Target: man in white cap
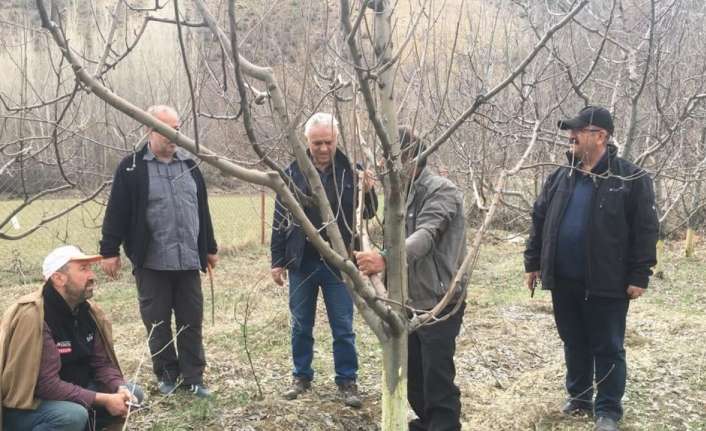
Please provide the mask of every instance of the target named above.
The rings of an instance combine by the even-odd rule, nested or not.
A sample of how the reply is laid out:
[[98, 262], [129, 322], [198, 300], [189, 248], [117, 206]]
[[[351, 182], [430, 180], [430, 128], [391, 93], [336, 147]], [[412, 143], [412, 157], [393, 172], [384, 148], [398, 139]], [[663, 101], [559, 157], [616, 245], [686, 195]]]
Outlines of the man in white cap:
[[126, 415], [130, 404], [139, 404], [143, 397], [142, 390], [133, 384], [127, 384], [120, 370], [113, 347], [111, 326], [103, 312], [90, 300], [95, 284], [95, 274], [91, 268], [92, 264], [102, 259], [100, 255], [86, 255], [77, 247], [68, 245], [56, 248], [43, 260], [42, 272], [45, 282], [43, 288], [21, 298], [5, 312], [0, 327], [0, 394], [2, 401], [2, 427], [11, 430], [62, 430], [83, 431], [90, 422], [96, 429], [119, 420]]

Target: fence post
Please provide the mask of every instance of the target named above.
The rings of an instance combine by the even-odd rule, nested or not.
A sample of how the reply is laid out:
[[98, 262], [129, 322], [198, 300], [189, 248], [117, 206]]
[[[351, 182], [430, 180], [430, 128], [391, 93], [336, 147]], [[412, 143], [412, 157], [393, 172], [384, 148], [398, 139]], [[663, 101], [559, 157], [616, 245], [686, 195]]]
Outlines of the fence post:
[[266, 216], [265, 211], [265, 191], [261, 189], [261, 241], [261, 245], [265, 245], [265, 220]]

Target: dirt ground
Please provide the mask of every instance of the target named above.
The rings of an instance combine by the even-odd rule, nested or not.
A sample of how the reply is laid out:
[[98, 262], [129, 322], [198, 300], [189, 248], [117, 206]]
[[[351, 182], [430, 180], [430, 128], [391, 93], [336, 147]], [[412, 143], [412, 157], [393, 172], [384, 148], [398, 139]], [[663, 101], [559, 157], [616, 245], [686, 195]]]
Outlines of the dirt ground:
[[[145, 331], [138, 314], [134, 283], [128, 271], [117, 282], [101, 282], [96, 298], [113, 320], [117, 349], [125, 374], [144, 385], [149, 395], [146, 407], [129, 417], [128, 430], [250, 430], [277, 431], [320, 430], [372, 431], [379, 429], [381, 404], [379, 384], [381, 352], [373, 335], [358, 317], [356, 327], [360, 366], [359, 383], [365, 406], [358, 410], [343, 407], [333, 382], [330, 333], [322, 303], [317, 318], [314, 370], [318, 371], [312, 391], [295, 401], [284, 401], [279, 395], [290, 382], [289, 328], [286, 291], [270, 282], [266, 250], [251, 245], [225, 255], [215, 275], [215, 325], [211, 321], [210, 285], [207, 278], [203, 278], [206, 301], [204, 330], [208, 360], [207, 383], [216, 395], [214, 401], [197, 401], [182, 393], [167, 398], [157, 394], [145, 343]], [[463, 430], [592, 430], [591, 418], [564, 418], [557, 412], [564, 399], [562, 347], [553, 323], [550, 295], [539, 291], [532, 300], [522, 287], [521, 244], [496, 240], [485, 246], [473, 277], [456, 356], [457, 382], [462, 392]], [[706, 430], [706, 316], [706, 249], [702, 246], [694, 258], [681, 258], [681, 243], [668, 245], [659, 269], [663, 278], [654, 278], [647, 296], [631, 303], [626, 340], [629, 370], [623, 430]], [[38, 288], [38, 284], [6, 285], [0, 308], [4, 309], [16, 295]]]

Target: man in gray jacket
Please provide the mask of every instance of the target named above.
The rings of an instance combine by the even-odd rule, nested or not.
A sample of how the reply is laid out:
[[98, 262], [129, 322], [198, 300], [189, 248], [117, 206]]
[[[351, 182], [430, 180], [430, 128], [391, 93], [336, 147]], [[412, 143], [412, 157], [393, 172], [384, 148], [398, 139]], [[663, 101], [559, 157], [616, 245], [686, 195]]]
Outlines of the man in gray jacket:
[[[462, 262], [466, 251], [466, 237], [462, 194], [449, 179], [430, 173], [423, 162], [410, 167], [410, 188], [407, 201], [406, 222], [407, 237], [405, 242], [408, 270], [408, 306], [415, 310], [430, 310], [443, 298]], [[408, 400], [418, 418], [409, 423], [409, 430], [421, 431], [460, 430], [460, 391], [454, 383], [455, 371], [454, 358], [456, 337], [459, 332], [465, 308], [465, 288], [468, 277], [464, 277], [456, 289], [448, 306], [437, 315], [441, 319], [433, 325], [421, 327], [408, 336]], [[356, 252], [357, 263], [361, 271], [367, 275], [383, 272], [385, 268], [384, 251]], [[424, 146], [412, 133], [409, 128], [401, 127], [399, 133], [403, 163], [408, 163], [425, 150]]]

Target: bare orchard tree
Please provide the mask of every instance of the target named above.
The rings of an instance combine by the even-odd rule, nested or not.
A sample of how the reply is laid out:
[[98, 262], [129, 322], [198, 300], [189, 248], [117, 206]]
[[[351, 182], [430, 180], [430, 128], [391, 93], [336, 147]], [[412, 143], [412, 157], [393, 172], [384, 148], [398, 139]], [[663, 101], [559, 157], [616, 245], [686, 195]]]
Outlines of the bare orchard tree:
[[[705, 32], [706, 7], [703, 2], [682, 1], [660, 2], [623, 2], [615, 0], [599, 0], [591, 3], [560, 36], [552, 39], [545, 50], [505, 92], [494, 99], [483, 112], [457, 131], [452, 146], [441, 150], [441, 162], [459, 182], [466, 185], [469, 217], [479, 219], [486, 211], [494, 189], [492, 174], [519, 154], [534, 127], [535, 111], [550, 112], [553, 106], [566, 117], [587, 103], [609, 106], [615, 117], [616, 131], [613, 141], [627, 158], [641, 165], [657, 181], [663, 236], [684, 232], [688, 219], [694, 229], [703, 228], [699, 210], [704, 180], [702, 126], [706, 104], [706, 55], [701, 39]], [[466, 58], [455, 59], [464, 66], [448, 72], [455, 92], [434, 91], [431, 85], [422, 89], [435, 107], [441, 125], [451, 120], [445, 118], [459, 104], [459, 99], [469, 99], [485, 88], [489, 76], [508, 65], [506, 43], [533, 43], [541, 38], [554, 15], [567, 13], [570, 2], [513, 2], [513, 6], [498, 12], [485, 10], [469, 18], [476, 30], [465, 33], [469, 41]], [[503, 193], [498, 225], [518, 232], [527, 226], [527, 214], [545, 174], [564, 163], [566, 144], [550, 121], [538, 129], [537, 148], [529, 157], [531, 168], [512, 179]], [[482, 63], [464, 61], [481, 57], [489, 60], [484, 69], [473, 66]], [[505, 31], [500, 23], [512, 21], [517, 33]], [[486, 46], [483, 37], [492, 39]]]
[[[31, 41], [45, 37], [26, 21], [13, 24], [11, 29], [2, 32], [3, 43], [0, 61], [3, 72], [3, 81], [0, 87], [0, 194], [6, 200], [0, 220], [0, 240], [15, 240], [24, 238], [49, 223], [69, 213], [97, 196], [107, 185], [105, 179], [94, 171], [94, 167], [101, 163], [100, 150], [88, 129], [95, 118], [86, 118], [79, 115], [80, 107], [90, 97], [80, 91], [74, 82], [66, 82], [61, 70], [65, 63], [62, 59], [36, 53], [31, 48]], [[50, 212], [34, 211], [33, 204], [48, 198], [65, 196], [69, 194], [76, 200], [54, 206]], [[42, 73], [42, 80], [29, 79]]]
[[[432, 323], [445, 301], [430, 312], [411, 310], [414, 316], [410, 322], [406, 306], [407, 292], [404, 217], [406, 184], [408, 180], [401, 165], [399, 144], [396, 140], [398, 102], [395, 95], [397, 65], [406, 45], [396, 48], [396, 38], [392, 32], [393, 3], [385, 1], [365, 1], [357, 8], [342, 0], [339, 11], [342, 30], [342, 40], [349, 52], [345, 55], [355, 75], [354, 87], [358, 90], [384, 160], [385, 216], [385, 242], [391, 251], [387, 261], [386, 290], [377, 289], [357, 269], [348, 257], [347, 248], [335, 223], [325, 222], [335, 219], [318, 176], [295, 132], [304, 114], [302, 109], [288, 109], [283, 93], [271, 69], [254, 65], [238, 53], [236, 9], [233, 2], [229, 3], [228, 32], [223, 30], [204, 2], [196, 0], [195, 4], [232, 67], [240, 100], [240, 111], [247, 136], [253, 148], [269, 171], [248, 169], [213, 152], [198, 142], [198, 135], [192, 140], [162, 124], [128, 101], [111, 91], [88, 72], [63, 35], [58, 24], [50, 18], [43, 1], [36, 2], [44, 24], [80, 82], [107, 103], [143, 124], [153, 128], [191, 151], [226, 174], [274, 189], [325, 259], [341, 270], [358, 309], [383, 346], [383, 429], [406, 429], [406, 344], [408, 332], [419, 325]], [[289, 189], [282, 170], [263, 150], [253, 127], [250, 99], [260, 97], [261, 90], [253, 90], [258, 84], [246, 86], [244, 76], [265, 87], [275, 128], [280, 131], [287, 146], [293, 152], [312, 186], [312, 196], [321, 212], [330, 243], [325, 242], [305, 215], [297, 191]], [[554, 24], [521, 61], [516, 64], [484, 94], [478, 96], [433, 142], [428, 152], [419, 157], [427, 157], [447, 141], [462, 124], [521, 75], [556, 32], [565, 25], [587, 4], [585, 0]], [[484, 223], [476, 234], [471, 251], [461, 271], [468, 271], [477, 255], [483, 235], [501, 194], [496, 193]], [[502, 171], [497, 183], [497, 189], [502, 190], [507, 177], [517, 172], [532, 147], [531, 143], [513, 169]], [[174, 1], [176, 26], [181, 27], [178, 5]], [[190, 96], [195, 107], [195, 89], [189, 78]], [[449, 291], [449, 296], [458, 288], [460, 273]], [[373, 47], [362, 46], [362, 40], [371, 40]], [[407, 34], [413, 35], [417, 29], [412, 24]], [[424, 9], [416, 15], [417, 22], [425, 13]], [[301, 85], [302, 95], [307, 87], [306, 80]], [[194, 114], [194, 132], [198, 120]], [[303, 76], [308, 77], [308, 64]], [[185, 55], [184, 66], [189, 70]]]
[[[0, 195], [3, 199], [0, 220], [0, 238], [4, 240], [18, 240], [40, 231], [45, 235], [55, 235], [58, 242], [71, 241], [68, 229], [59, 229], [57, 220], [81, 208], [81, 220], [85, 227], [95, 229], [100, 225], [101, 206], [88, 203], [101, 202], [110, 183], [115, 163], [134, 149], [144, 136], [144, 130], [90, 94], [69, 70], [65, 59], [49, 46], [54, 44], [49, 35], [39, 28], [39, 19], [33, 1], [16, 1], [2, 7], [0, 32], [0, 66], [4, 72], [0, 84]], [[159, 17], [147, 14], [140, 20], [130, 19], [124, 2], [114, 2], [104, 14], [100, 2], [53, 2], [48, 12], [56, 21], [64, 21], [61, 31], [64, 37], [73, 41], [79, 56], [96, 79], [130, 97], [139, 97], [140, 103], [146, 105], [154, 103], [154, 99], [135, 90], [128, 79], [141, 64], [140, 56], [154, 56], [155, 46], [173, 46], [177, 42], [160, 40], [158, 33], [153, 32], [145, 45], [136, 50], [138, 43], [145, 35], [148, 24], [162, 25]], [[170, 65], [170, 59], [160, 58], [160, 63], [140, 75], [150, 87], [162, 93], [161, 87], [172, 89], [175, 105], [182, 106], [179, 88], [181, 80], [167, 75]], [[97, 32], [84, 32], [85, 25], [97, 28]], [[117, 37], [119, 29], [123, 29], [122, 38]]]
[[[630, 114], [620, 117], [625, 135], [615, 141], [654, 174], [665, 172], [676, 147], [686, 150], [697, 143], [689, 129], [703, 114], [703, 59], [686, 64], [683, 56], [670, 57], [683, 40], [696, 45], [697, 36], [690, 34], [699, 22], [684, 23], [687, 13], [704, 13], [698, 1], [649, 2], [629, 7], [616, 0], [524, 2], [515, 0], [446, 2], [454, 7], [423, 1], [368, 0], [306, 3], [284, 11], [262, 4], [256, 14], [232, 0], [221, 10], [203, 0], [137, 3], [116, 0], [109, 5], [110, 16], [102, 26], [100, 47], [91, 52], [80, 49], [65, 31], [66, 18], [55, 1], [35, 0], [44, 30], [39, 36], [52, 38], [54, 47], [45, 55], [71, 69], [75, 90], [83, 99], [98, 99], [107, 107], [106, 114], [128, 122], [134, 131], [143, 125], [155, 129], [225, 175], [274, 190], [322, 256], [341, 271], [360, 314], [377, 337], [383, 349], [383, 430], [406, 430], [407, 335], [418, 327], [434, 324], [465, 273], [471, 273], [485, 235], [501, 208], [507, 222], [523, 217], [547, 170], [565, 163], [557, 154], [564, 148], [551, 119], [584, 103], [605, 103]], [[413, 163], [426, 159], [460, 180], [473, 204], [476, 228], [470, 250], [446, 297], [431, 311], [408, 308], [404, 219], [408, 179], [396, 137], [399, 122], [411, 124], [430, 145]], [[343, 145], [350, 155], [376, 169], [385, 189], [384, 242], [389, 251], [385, 286], [362, 275], [350, 259], [322, 185], [298, 132], [303, 121], [324, 106], [341, 118]], [[178, 84], [174, 101], [189, 119], [192, 138], [163, 124], [139, 107], [147, 105], [141, 93], [149, 90], [137, 75], [125, 86], [110, 78], [141, 49], [147, 25], [166, 25], [171, 31], [170, 58], [178, 60], [172, 71]], [[696, 192], [705, 175], [700, 156], [688, 158], [687, 170], [669, 173], [669, 199], [679, 203]], [[310, 197], [293, 187], [280, 162], [294, 155], [313, 189]], [[303, 211], [305, 203], [318, 206], [329, 242], [325, 241]], [[676, 81], [664, 92], [659, 77], [686, 72], [694, 79]], [[62, 106], [71, 111], [78, 101], [59, 90]], [[285, 14], [287, 26], [277, 25], [272, 16]], [[232, 136], [245, 137], [249, 151]], [[362, 221], [351, 228], [366, 234]], [[672, 68], [677, 58], [685, 67]], [[68, 80], [62, 69], [56, 76]], [[689, 214], [697, 215], [693, 202]], [[638, 27], [638, 34], [625, 30]]]

